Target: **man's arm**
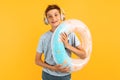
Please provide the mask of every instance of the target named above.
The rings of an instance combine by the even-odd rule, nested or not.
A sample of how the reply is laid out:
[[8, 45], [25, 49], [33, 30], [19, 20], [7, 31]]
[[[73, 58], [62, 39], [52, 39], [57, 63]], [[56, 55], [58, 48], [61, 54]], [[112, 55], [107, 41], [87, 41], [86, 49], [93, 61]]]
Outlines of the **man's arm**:
[[80, 47], [80, 45], [76, 47], [74, 47], [68, 44], [66, 47], [68, 49], [78, 56], [82, 59], [85, 59], [86, 58], [86, 54], [84, 50]]
[[36, 55], [35, 60], [36, 65], [40, 66], [44, 68], [47, 68], [54, 71], [67, 72], [69, 72], [70, 68], [69, 70], [69, 67], [61, 68], [61, 65], [58, 65], [52, 66], [43, 62], [42, 59], [42, 53], [38, 53], [37, 51]]
[[66, 33], [62, 33], [61, 35], [61, 39], [67, 49], [68, 49], [78, 56], [82, 59], [85, 59], [86, 58], [86, 54], [85, 50], [82, 49], [80, 45], [76, 47], [71, 46], [68, 42], [68, 37]]

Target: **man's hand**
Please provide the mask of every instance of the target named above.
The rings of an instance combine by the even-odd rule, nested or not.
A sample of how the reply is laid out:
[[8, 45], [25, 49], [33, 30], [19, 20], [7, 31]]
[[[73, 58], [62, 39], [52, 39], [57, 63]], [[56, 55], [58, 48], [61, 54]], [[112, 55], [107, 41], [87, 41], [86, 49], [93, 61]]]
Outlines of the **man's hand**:
[[78, 56], [82, 59], [85, 59], [86, 57], [86, 53], [84, 49], [80, 47], [82, 46], [80, 45], [79, 45], [76, 47], [71, 46], [68, 42], [68, 35], [64, 32], [65, 33], [61, 33], [61, 40], [64, 44], [64, 46]]
[[67, 67], [62, 68], [62, 65], [56, 65], [52, 67], [52, 70], [61, 72], [65, 73], [70, 71], [70, 69], [71, 68]]
[[65, 33], [61, 33], [61, 41], [65, 44], [63, 45], [67, 48], [69, 46], [68, 39], [68, 35], [64, 32]]

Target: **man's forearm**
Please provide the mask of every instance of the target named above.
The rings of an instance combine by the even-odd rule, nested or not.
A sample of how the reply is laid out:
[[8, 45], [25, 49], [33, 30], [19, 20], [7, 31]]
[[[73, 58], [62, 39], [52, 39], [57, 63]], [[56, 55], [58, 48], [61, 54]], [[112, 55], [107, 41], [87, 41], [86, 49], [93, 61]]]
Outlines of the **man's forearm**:
[[78, 49], [70, 45], [66, 46], [67, 50], [68, 49], [78, 56], [82, 59], [86, 58], [86, 54], [84, 50], [82, 49]]
[[36, 63], [39, 67], [40, 66], [44, 68], [47, 68], [53, 70], [54, 70], [53, 66], [50, 65], [43, 62], [44, 61], [38, 60], [40, 61], [36, 61]]

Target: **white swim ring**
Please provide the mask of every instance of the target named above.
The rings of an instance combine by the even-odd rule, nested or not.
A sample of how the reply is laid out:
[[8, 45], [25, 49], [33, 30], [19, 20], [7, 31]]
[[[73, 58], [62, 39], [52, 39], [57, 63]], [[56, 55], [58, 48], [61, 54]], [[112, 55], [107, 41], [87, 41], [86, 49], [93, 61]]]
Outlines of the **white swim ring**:
[[[68, 66], [70, 67], [70, 72], [75, 71], [82, 69], [84, 65], [86, 65], [90, 58], [90, 55], [92, 51], [92, 40], [90, 32], [88, 28], [82, 21], [74, 19], [69, 19], [71, 20], [67, 20], [63, 22], [58, 26], [53, 34], [51, 42], [52, 51], [53, 57], [56, 63], [57, 64], [61, 64], [63, 67]], [[80, 39], [82, 48], [86, 51], [87, 55], [88, 56], [84, 59], [74, 59], [70, 58], [67, 54], [63, 43], [60, 39], [60, 35], [62, 32], [66, 32], [64, 33], [68, 34], [72, 32], [77, 32], [80, 36], [81, 38]]]

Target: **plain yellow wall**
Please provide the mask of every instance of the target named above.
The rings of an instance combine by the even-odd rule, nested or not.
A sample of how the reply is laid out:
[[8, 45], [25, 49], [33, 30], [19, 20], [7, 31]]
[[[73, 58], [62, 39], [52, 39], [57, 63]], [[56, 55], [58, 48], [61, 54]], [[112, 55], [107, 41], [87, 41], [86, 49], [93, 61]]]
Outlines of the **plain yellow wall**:
[[91, 58], [88, 64], [81, 70], [72, 74], [72, 79], [75, 80], [120, 80], [120, 57], [119, 59], [120, 53], [120, 1], [118, 0], [5, 0], [1, 0], [0, 3], [0, 80], [41, 80], [41, 70], [42, 68], [36, 65], [35, 64], [34, 60], [35, 60], [36, 49], [38, 44], [39, 37], [45, 32], [50, 29], [50, 26], [48, 26], [44, 25], [43, 19], [44, 11], [48, 4], [57, 4], [63, 8], [65, 12], [66, 15], [66, 19], [70, 19], [72, 18], [82, 20], [89, 28], [91, 32], [93, 41], [93, 49], [92, 53]]

